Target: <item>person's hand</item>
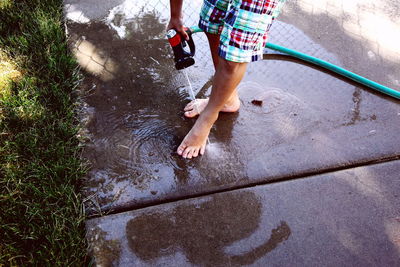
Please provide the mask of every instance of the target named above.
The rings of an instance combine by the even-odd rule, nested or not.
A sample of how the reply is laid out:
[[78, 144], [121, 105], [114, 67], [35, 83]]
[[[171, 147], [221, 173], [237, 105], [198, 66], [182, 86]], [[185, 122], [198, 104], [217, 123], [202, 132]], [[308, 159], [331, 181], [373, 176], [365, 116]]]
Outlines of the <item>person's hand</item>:
[[185, 30], [183, 25], [182, 20], [181, 18], [174, 18], [172, 17], [169, 22], [168, 26], [167, 27], [167, 31], [171, 29], [176, 29], [176, 31], [182, 35], [185, 39], [185, 40], [189, 40], [189, 37]]

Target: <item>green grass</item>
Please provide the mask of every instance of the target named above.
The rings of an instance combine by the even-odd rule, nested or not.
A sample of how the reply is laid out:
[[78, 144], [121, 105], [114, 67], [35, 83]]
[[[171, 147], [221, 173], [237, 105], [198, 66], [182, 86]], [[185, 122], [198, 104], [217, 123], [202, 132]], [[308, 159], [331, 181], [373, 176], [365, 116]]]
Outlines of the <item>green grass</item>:
[[[68, 51], [63, 26], [61, 0], [0, 0], [0, 62], [0, 77], [0, 158], [0, 266], [81, 266], [87, 264], [84, 224], [85, 218], [79, 192], [79, 182], [85, 171], [80, 156], [79, 140], [77, 139], [78, 123], [75, 111], [77, 98], [76, 91], [79, 84], [79, 76], [76, 62]], [[6, 73], [12, 73], [9, 78]]]

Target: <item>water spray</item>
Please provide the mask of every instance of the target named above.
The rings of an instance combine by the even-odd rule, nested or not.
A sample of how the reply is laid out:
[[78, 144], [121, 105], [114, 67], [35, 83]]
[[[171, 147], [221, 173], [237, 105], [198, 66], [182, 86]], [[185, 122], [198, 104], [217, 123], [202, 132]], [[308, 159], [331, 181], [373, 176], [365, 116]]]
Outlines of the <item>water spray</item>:
[[[186, 33], [188, 34], [189, 39], [187, 40], [179, 33], [174, 29], [168, 30], [167, 35], [168, 40], [172, 48], [174, 54], [175, 68], [178, 70], [182, 70], [185, 76], [189, 86], [189, 90], [186, 91], [190, 97], [194, 102], [194, 107], [195, 111], [199, 114], [196, 103], [196, 97], [190, 80], [186, 68], [187, 68], [195, 64], [194, 56], [195, 54], [195, 47], [194, 42], [192, 38], [192, 30], [189, 28], [184, 28]], [[189, 51], [185, 50], [188, 45]], [[208, 137], [207, 139], [207, 143], [210, 143]]]
[[[186, 69], [187, 68], [195, 64], [194, 56], [195, 54], [195, 47], [194, 42], [192, 38], [192, 31], [188, 28], [184, 28], [190, 39], [185, 40], [182, 35], [177, 32], [176, 29], [170, 29], [167, 33], [167, 37], [170, 44], [172, 48], [174, 54], [175, 68], [178, 70], [183, 70], [184, 73], [189, 86], [189, 90], [188, 93], [192, 100], [196, 100], [195, 95], [188, 75]], [[189, 46], [190, 51], [185, 51], [185, 47]]]

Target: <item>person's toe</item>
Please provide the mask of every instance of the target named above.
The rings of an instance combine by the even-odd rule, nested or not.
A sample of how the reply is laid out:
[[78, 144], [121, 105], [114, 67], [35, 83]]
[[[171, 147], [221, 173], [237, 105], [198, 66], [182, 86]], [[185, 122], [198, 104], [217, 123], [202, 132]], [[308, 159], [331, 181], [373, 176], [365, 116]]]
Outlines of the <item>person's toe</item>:
[[186, 117], [191, 118], [192, 118], [198, 115], [198, 112], [195, 110], [188, 110], [190, 111], [186, 111], [184, 114]]
[[190, 151], [191, 151], [191, 147], [186, 147], [182, 154], [183, 159], [184, 158], [187, 158]]
[[184, 109], [184, 111], [187, 111], [193, 109], [194, 106], [196, 102], [196, 100], [193, 100], [187, 104]]
[[185, 106], [184, 111], [188, 111], [193, 109], [193, 106], [192, 106], [189, 104]]
[[184, 108], [184, 111], [189, 111], [193, 109], [193, 106], [189, 104]]
[[204, 144], [200, 149], [200, 154], [203, 155], [204, 155], [206, 146], [206, 144]]
[[179, 147], [178, 147], [177, 151], [178, 155], [182, 156], [184, 151], [185, 151], [186, 146], [187, 147], [185, 143], [183, 141]]
[[195, 148], [194, 153], [193, 151], [193, 156], [194, 158], [198, 156], [199, 154], [200, 148]]
[[190, 150], [187, 155], [187, 158], [190, 159], [192, 158], [195, 150], [195, 148], [194, 148], [190, 149]]

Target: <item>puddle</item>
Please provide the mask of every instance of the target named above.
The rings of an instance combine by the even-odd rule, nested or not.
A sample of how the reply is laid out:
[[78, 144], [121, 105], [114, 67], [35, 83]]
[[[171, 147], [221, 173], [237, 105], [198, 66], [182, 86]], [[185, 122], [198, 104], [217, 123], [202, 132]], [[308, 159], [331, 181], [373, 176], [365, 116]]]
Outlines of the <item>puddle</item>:
[[[292, 143], [318, 129], [323, 130], [358, 123], [362, 117], [362, 92], [357, 90], [357, 102], [353, 96], [356, 90], [354, 86], [332, 76], [297, 63], [283, 60], [266, 60], [252, 64], [239, 88], [242, 104], [240, 112], [233, 114], [222, 114], [211, 132], [209, 145], [205, 156], [192, 160], [183, 160], [174, 151], [195, 121], [184, 118], [182, 109], [189, 100], [188, 86], [183, 73], [175, 70], [171, 52], [164, 37], [169, 10], [157, 1], [143, 2], [131, 1], [116, 1], [112, 8], [108, 4], [100, 7], [96, 14], [89, 13], [90, 8], [72, 3], [68, 7], [75, 16], [69, 16], [68, 27], [71, 43], [85, 74], [83, 85], [84, 99], [87, 106], [85, 113], [89, 140], [84, 155], [90, 160], [91, 168], [85, 183], [84, 192], [90, 201], [87, 205], [90, 212], [100, 209], [108, 209], [139, 205], [153, 201], [206, 191], [220, 190], [251, 181], [254, 177], [269, 176], [264, 167], [260, 174], [259, 161], [268, 160], [267, 153], [278, 146]], [[197, 54], [195, 66], [187, 70], [196, 94], [207, 95], [210, 89], [213, 72], [213, 68], [206, 41], [203, 35], [198, 33], [195, 37]], [[290, 29], [294, 46], [307, 47], [316, 51], [319, 56], [337, 64], [341, 61], [312, 40], [300, 30], [289, 24], [278, 22], [274, 26], [271, 35], [283, 28]], [[185, 7], [186, 14], [197, 13], [202, 1], [197, 1]], [[197, 16], [187, 16], [188, 23], [196, 24]], [[250, 103], [255, 99], [263, 101], [261, 106]], [[335, 93], [339, 87], [341, 93]]]

